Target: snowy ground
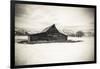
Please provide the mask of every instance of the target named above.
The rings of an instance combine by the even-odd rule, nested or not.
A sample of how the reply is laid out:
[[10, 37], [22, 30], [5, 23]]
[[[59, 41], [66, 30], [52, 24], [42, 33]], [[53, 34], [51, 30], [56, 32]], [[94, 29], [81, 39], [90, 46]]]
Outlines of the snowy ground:
[[[15, 61], [16, 65], [28, 65], [33, 64], [31, 65], [36, 64], [42, 64], [53, 63], [72, 62], [88, 61], [93, 61], [94, 59], [94, 41], [93, 37], [81, 37], [83, 38], [72, 37], [74, 38], [70, 37], [67, 39], [72, 40], [82, 40], [82, 42], [70, 43], [71, 42], [57, 43], [50, 43], [34, 44], [21, 44], [16, 42], [15, 45]], [[21, 39], [25, 40], [26, 39], [27, 41], [27, 36], [23, 36], [25, 37], [21, 36], [20, 37], [18, 36], [14, 37], [16, 38], [16, 41]]]

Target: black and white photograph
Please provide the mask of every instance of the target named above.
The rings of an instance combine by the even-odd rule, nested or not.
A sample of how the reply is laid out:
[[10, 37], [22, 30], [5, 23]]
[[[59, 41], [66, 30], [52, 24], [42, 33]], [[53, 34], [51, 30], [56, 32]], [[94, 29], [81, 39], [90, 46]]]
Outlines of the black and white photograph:
[[95, 62], [96, 58], [95, 57], [95, 20], [96, 12], [95, 6], [82, 6], [66, 5], [61, 5], [61, 6], [43, 4], [34, 3], [34, 2], [30, 4], [26, 3], [21, 3], [15, 2], [14, 7], [14, 12], [15, 14], [13, 20], [14, 18], [14, 56], [15, 66], [28, 65], [36, 65], [45, 64], [68, 63], [87, 62]]

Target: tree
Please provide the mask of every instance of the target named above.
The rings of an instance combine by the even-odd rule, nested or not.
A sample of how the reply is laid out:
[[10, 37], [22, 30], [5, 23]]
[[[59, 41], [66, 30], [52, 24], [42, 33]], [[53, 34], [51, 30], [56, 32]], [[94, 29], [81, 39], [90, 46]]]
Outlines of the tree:
[[84, 36], [84, 32], [80, 31], [79, 31], [77, 32], [76, 33], [76, 37], [80, 37]]

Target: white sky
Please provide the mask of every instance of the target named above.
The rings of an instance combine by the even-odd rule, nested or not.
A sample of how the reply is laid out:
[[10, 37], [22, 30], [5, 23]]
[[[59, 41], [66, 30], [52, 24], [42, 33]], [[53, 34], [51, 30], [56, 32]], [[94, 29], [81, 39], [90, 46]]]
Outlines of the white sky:
[[94, 12], [93, 8], [89, 8], [69, 7], [52, 6], [38, 5], [21, 4], [20, 4], [18, 4], [16, 5], [16, 9], [17, 13], [16, 11], [15, 22], [15, 27], [22, 28], [28, 31], [36, 33], [40, 32], [45, 28], [53, 24], [56, 24], [57, 29], [59, 29], [59, 31], [64, 32], [61, 30], [67, 30], [69, 29], [74, 31], [79, 30], [84, 30], [93, 29], [94, 19]]

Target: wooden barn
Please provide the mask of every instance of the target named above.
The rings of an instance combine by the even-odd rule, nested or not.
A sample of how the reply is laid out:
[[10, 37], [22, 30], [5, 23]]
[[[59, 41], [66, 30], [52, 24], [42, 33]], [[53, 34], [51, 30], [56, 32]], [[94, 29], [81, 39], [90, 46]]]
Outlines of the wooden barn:
[[47, 42], [55, 42], [62, 41], [62, 42], [67, 40], [67, 35], [65, 35], [59, 32], [55, 26], [55, 24], [53, 24], [53, 25], [44, 29], [41, 33], [35, 34], [29, 34], [28, 37], [28, 41], [31, 42], [35, 41], [39, 41], [44, 42], [42, 41]]

